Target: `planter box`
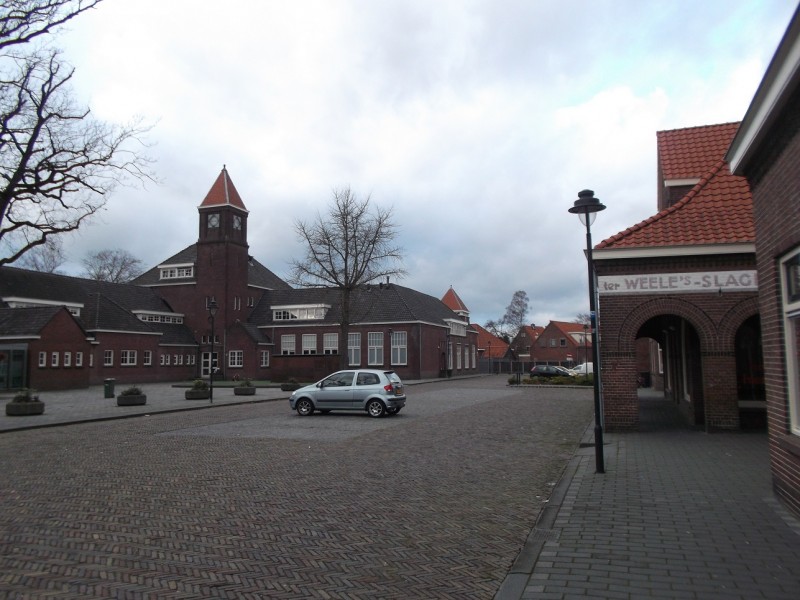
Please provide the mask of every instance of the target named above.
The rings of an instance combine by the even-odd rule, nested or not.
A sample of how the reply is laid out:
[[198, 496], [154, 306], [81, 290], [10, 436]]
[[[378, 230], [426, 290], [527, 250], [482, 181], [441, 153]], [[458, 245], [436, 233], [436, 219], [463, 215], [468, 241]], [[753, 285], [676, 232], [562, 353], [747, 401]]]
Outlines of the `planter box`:
[[139, 395], [121, 395], [117, 396], [117, 406], [127, 406], [146, 405], [146, 395], [141, 394]]
[[255, 395], [256, 387], [239, 386], [234, 388], [234, 395]]
[[45, 403], [40, 401], [34, 401], [30, 402], [10, 402], [6, 404], [6, 416], [25, 416], [40, 415], [44, 413]]
[[194, 390], [190, 389], [185, 391], [185, 399], [190, 400], [196, 400], [209, 399], [210, 395], [209, 390]]

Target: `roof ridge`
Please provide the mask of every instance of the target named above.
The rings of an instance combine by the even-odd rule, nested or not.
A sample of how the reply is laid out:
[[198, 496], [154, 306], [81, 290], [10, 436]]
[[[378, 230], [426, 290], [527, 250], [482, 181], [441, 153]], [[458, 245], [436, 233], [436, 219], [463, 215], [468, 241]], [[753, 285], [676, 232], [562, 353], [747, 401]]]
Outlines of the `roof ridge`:
[[704, 175], [696, 185], [682, 198], [674, 204], [645, 219], [634, 225], [600, 242], [595, 248], [600, 249], [611, 245], [612, 243], [617, 242], [650, 225], [661, 220], [685, 207], [727, 164], [724, 159], [720, 159], [711, 170]]

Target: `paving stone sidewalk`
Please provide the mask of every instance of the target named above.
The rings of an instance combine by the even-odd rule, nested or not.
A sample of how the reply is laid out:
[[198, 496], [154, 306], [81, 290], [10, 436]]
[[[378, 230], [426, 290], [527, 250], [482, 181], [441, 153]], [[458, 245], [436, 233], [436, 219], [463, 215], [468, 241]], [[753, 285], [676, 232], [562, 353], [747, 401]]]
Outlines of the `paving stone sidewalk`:
[[[582, 448], [573, 458], [522, 552], [497, 595], [496, 599], [653, 598], [740, 600], [800, 598], [800, 522], [778, 501], [772, 492], [766, 433], [707, 433], [675, 427], [643, 432], [605, 435], [605, 474], [595, 474], [594, 447]], [[644, 400], [645, 410], [664, 413], [664, 400]], [[586, 445], [591, 446], [591, 430], [587, 430]]]

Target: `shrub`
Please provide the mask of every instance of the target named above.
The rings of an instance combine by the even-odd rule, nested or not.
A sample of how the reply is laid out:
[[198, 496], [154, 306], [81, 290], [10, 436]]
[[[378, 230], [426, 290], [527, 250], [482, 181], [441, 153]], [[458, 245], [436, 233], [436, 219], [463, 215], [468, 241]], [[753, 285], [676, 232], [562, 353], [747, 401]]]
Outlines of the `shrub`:
[[192, 388], [193, 390], [204, 391], [209, 389], [208, 383], [204, 380], [200, 379], [196, 379], [193, 384]]
[[251, 380], [248, 378], [243, 379], [238, 385], [238, 387], [253, 387], [252, 384]]
[[141, 388], [134, 386], [132, 386], [120, 392], [119, 396], [132, 396], [143, 395]]
[[17, 403], [22, 403], [35, 402], [40, 400], [37, 394], [35, 394], [35, 390], [26, 388], [20, 390], [13, 396], [12, 402]]
[[301, 386], [294, 378], [290, 378], [287, 382], [281, 384], [281, 391], [294, 391], [300, 388]]

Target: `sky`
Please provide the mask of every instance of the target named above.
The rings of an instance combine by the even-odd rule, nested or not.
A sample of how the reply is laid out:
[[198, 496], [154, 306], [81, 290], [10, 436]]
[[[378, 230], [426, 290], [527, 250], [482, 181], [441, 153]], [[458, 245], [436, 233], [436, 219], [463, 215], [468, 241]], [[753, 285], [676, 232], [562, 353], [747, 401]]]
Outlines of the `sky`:
[[569, 210], [581, 189], [592, 189], [607, 207], [592, 226], [594, 244], [656, 213], [656, 131], [741, 120], [797, 5], [794, 0], [674, 0], [669, 2], [632, 0], [225, 0], [108, 0], [74, 21], [54, 39], [75, 69], [73, 93], [96, 117], [117, 124], [139, 118], [152, 127], [145, 137], [156, 182], [117, 187], [100, 216], [65, 241], [66, 273], [79, 275], [81, 258], [100, 249], [124, 248], [150, 268], [198, 240], [197, 208], [224, 165], [248, 209], [250, 254], [281, 277], [289, 277], [291, 259], [305, 254], [293, 224], [314, 219], [329, 208], [334, 190], [349, 186], [356, 195], [393, 212], [407, 275], [397, 283], [440, 298], [452, 286], [470, 310], [472, 323], [502, 317], [516, 290], [524, 290], [530, 299], [529, 322], [542, 325], [588, 312], [585, 229]]

